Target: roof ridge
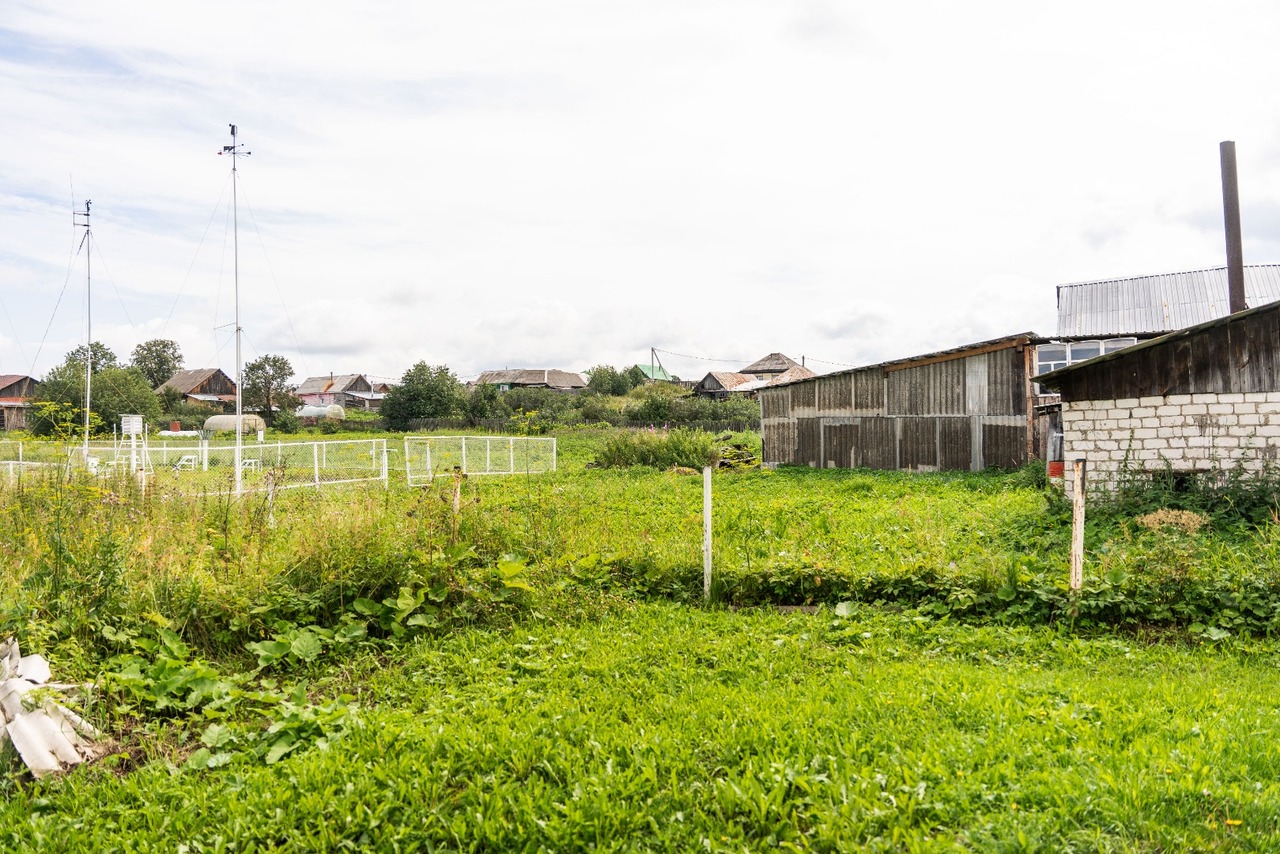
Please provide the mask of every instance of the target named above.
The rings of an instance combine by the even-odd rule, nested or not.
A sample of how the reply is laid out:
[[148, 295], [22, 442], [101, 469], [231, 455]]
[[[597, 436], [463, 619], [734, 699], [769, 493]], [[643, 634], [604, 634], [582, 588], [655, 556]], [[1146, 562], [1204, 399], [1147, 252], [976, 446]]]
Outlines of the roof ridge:
[[[1227, 271], [1226, 265], [1219, 265], [1210, 267], [1119, 277], [1076, 281], [1058, 284], [1057, 288], [1064, 288], [1115, 282], [1116, 283], [1163, 277], [1222, 271]], [[1280, 268], [1280, 263], [1267, 263], [1265, 264], [1243, 264], [1244, 269]]]

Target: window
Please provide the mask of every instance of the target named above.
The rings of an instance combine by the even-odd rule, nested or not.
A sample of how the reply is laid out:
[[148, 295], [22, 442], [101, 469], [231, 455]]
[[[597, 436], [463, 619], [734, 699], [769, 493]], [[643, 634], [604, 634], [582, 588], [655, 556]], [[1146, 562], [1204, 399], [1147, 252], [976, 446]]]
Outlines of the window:
[[1097, 357], [1102, 354], [1102, 343], [1099, 341], [1082, 341], [1070, 343], [1070, 351], [1069, 364], [1073, 364]]
[[1062, 344], [1042, 344], [1037, 347], [1037, 373], [1041, 374], [1067, 366], [1067, 346]]
[[1120, 338], [1110, 339], [1103, 342], [1104, 353], [1111, 353], [1136, 344], [1138, 339], [1132, 337]]

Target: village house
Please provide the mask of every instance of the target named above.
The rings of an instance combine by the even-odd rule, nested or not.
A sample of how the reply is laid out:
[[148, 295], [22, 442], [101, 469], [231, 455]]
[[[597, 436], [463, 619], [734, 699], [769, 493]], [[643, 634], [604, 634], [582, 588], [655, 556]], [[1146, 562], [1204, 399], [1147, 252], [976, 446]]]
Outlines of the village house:
[[348, 409], [378, 410], [385, 396], [387, 388], [385, 383], [372, 384], [363, 374], [337, 375], [331, 374], [327, 376], [309, 377], [301, 383], [293, 393], [301, 402], [302, 406], [319, 407], [335, 405]]
[[30, 425], [29, 412], [31, 401], [39, 385], [38, 381], [27, 375], [0, 375], [0, 431], [27, 430]]
[[581, 373], [552, 369], [506, 369], [482, 372], [475, 381], [474, 385], [494, 385], [501, 391], [508, 391], [514, 388], [545, 388], [566, 392], [577, 392], [588, 386], [588, 380]]
[[184, 402], [218, 408], [224, 410], [234, 410], [236, 395], [236, 386], [233, 380], [220, 369], [214, 368], [179, 370], [168, 380], [155, 389], [156, 393], [163, 396], [168, 392], [177, 392]]
[[722, 400], [733, 394], [754, 394], [766, 386], [814, 377], [816, 373], [781, 353], [772, 353], [736, 372], [711, 371], [692, 387], [692, 392], [698, 396]]
[[[1037, 383], [1060, 394], [1063, 460], [1086, 460], [1086, 477], [1091, 489], [1113, 489], [1125, 479], [1149, 477], [1156, 472], [1169, 472], [1176, 477], [1238, 469], [1251, 474], [1275, 466], [1280, 445], [1280, 301], [1270, 303], [1222, 317], [1036, 377]], [[1067, 488], [1072, 489], [1072, 465], [1065, 466]]]

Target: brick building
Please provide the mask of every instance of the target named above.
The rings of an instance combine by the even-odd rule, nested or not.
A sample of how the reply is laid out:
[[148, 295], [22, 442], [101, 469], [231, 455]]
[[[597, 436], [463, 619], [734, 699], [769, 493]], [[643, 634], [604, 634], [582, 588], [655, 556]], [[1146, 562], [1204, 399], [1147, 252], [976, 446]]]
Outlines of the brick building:
[[1177, 474], [1218, 473], [1237, 468], [1254, 474], [1275, 465], [1280, 444], [1280, 303], [1271, 303], [1174, 332], [1122, 350], [1035, 377], [1038, 383], [1061, 394], [1063, 445], [1067, 485], [1071, 489], [1071, 460], [1086, 459], [1091, 488], [1114, 489], [1123, 477], [1142, 477], [1169, 470]]

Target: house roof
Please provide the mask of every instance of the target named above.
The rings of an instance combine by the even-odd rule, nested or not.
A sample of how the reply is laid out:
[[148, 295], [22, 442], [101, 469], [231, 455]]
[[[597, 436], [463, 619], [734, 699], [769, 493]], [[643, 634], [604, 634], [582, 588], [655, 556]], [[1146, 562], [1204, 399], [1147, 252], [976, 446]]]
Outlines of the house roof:
[[174, 389], [183, 394], [188, 394], [214, 375], [222, 371], [218, 368], [179, 370], [168, 380], [154, 390], [158, 393], [170, 388]]
[[648, 379], [662, 381], [671, 381], [672, 377], [661, 365], [647, 364], [639, 364], [638, 362], [637, 366]]
[[28, 375], [22, 375], [6, 374], [0, 376], [0, 389], [5, 389], [28, 380], [32, 387], [39, 385], [39, 381]]
[[[1229, 313], [1227, 271], [1224, 266], [1201, 270], [1059, 285], [1057, 289], [1058, 315], [1058, 335], [1063, 336], [1116, 336], [1164, 333], [1202, 323]], [[1280, 301], [1280, 264], [1244, 266], [1245, 297], [1249, 307]]]
[[705, 387], [707, 378], [713, 378], [725, 391], [733, 391], [749, 383], [761, 382], [755, 376], [736, 372], [724, 372], [714, 371], [708, 373], [698, 385]]
[[333, 375], [314, 377], [309, 377], [294, 391], [294, 395], [319, 394], [344, 392], [357, 381], [365, 379], [362, 374], [349, 374], [347, 375]]
[[[881, 369], [887, 372], [902, 370], [923, 365], [981, 354], [1047, 340], [1032, 332], [1025, 332], [925, 354], [857, 367], [822, 375], [822, 378], [838, 377], [874, 369]], [[816, 378], [815, 374], [809, 377], [798, 378], [794, 380], [785, 379], [781, 376], [776, 378], [769, 384], [770, 388]]]
[[775, 352], [769, 354], [744, 368], [739, 372], [743, 374], [776, 373], [782, 373], [793, 367], [799, 367], [798, 363], [781, 353]]
[[816, 372], [802, 365], [797, 364], [770, 380], [768, 384], [773, 385], [805, 379], [811, 378], [817, 376]]
[[579, 373], [553, 369], [507, 369], [509, 370], [485, 371], [475, 381], [477, 385], [483, 384], [519, 386], [541, 386], [565, 389], [585, 388], [589, 382]]

